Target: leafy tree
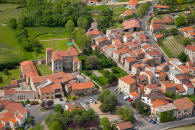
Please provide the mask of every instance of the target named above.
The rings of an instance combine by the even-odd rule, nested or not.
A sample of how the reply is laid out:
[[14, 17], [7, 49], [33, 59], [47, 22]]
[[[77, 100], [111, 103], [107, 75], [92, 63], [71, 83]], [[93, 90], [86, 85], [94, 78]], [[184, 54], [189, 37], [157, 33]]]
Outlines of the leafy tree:
[[86, 61], [86, 65], [90, 68], [94, 68], [93, 69], [97, 68], [98, 62], [98, 60], [96, 56], [88, 56]]
[[75, 26], [73, 21], [72, 20], [68, 20], [68, 21], [65, 26], [66, 31], [70, 33], [72, 33], [73, 29], [74, 31]]
[[87, 29], [88, 25], [88, 19], [84, 17], [79, 17], [77, 21], [78, 26], [83, 29]]
[[178, 55], [178, 59], [183, 62], [186, 62], [188, 58], [188, 56], [184, 53], [186, 52], [182, 52]]
[[26, 121], [27, 124], [33, 124], [34, 122], [34, 121], [32, 117], [28, 117]]
[[54, 122], [50, 125], [49, 130], [63, 130], [63, 127], [61, 123], [57, 121]]
[[5, 75], [9, 75], [9, 72], [7, 68], [6, 67], [3, 71], [3, 72]]
[[3, 79], [0, 75], [0, 83], [4, 82], [3, 81]]
[[178, 34], [178, 30], [175, 28], [171, 28], [171, 31], [170, 31], [172, 35], [177, 35]]
[[58, 104], [54, 107], [54, 111], [57, 113], [63, 113], [64, 110], [63, 109], [61, 105], [59, 104]]
[[112, 74], [108, 76], [108, 81], [110, 84], [116, 81], [117, 81], [117, 77], [114, 75]]
[[17, 22], [15, 18], [13, 18], [9, 20], [9, 22], [8, 26], [12, 29], [16, 29], [17, 27]]
[[123, 120], [128, 121], [134, 122], [134, 116], [133, 112], [131, 108], [127, 106], [126, 106], [122, 108], [117, 108], [116, 113], [120, 115], [121, 115]]
[[101, 117], [100, 123], [103, 128], [103, 130], [110, 130], [111, 129], [111, 125], [107, 117], [103, 117], [102, 119]]
[[186, 21], [184, 16], [180, 16], [176, 18], [175, 21], [176, 26], [178, 27], [186, 25]]
[[185, 38], [183, 42], [183, 45], [186, 46], [190, 45], [191, 41], [191, 39], [187, 38]]
[[181, 5], [185, 3], [185, 0], [177, 0], [177, 4], [180, 4]]
[[144, 16], [150, 6], [150, 3], [144, 3], [140, 5], [138, 9], [137, 15], [141, 18]]
[[111, 93], [109, 89], [104, 89], [98, 96], [98, 100], [101, 102], [103, 102], [105, 97]]
[[46, 104], [48, 105], [46, 106], [51, 106], [55, 103], [54, 102], [53, 100], [48, 100]]
[[188, 24], [192, 24], [195, 23], [195, 10], [192, 10], [190, 15], [188, 15], [186, 16], [187, 22]]
[[44, 126], [39, 123], [36, 124], [36, 125], [29, 129], [30, 130], [44, 130]]
[[102, 104], [100, 107], [100, 109], [104, 112], [106, 112], [114, 110], [116, 105], [116, 96], [112, 94], [111, 93], [108, 89], [106, 89], [102, 91], [98, 96], [98, 100], [103, 103]]

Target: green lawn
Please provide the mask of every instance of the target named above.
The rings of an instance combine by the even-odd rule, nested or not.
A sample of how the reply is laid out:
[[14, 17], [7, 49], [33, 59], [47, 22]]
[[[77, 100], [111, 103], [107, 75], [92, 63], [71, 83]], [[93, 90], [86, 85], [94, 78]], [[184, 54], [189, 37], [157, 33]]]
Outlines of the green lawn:
[[184, 34], [179, 34], [175, 36], [176, 41], [180, 44], [183, 45], [183, 42], [185, 38], [183, 35]]
[[18, 79], [19, 75], [21, 72], [19, 68], [14, 69], [10, 70], [9, 71], [9, 75], [6, 75], [2, 72], [0, 72], [0, 76], [2, 79], [1, 80], [3, 81], [0, 81], [0, 86], [5, 86], [9, 84], [10, 84], [12, 79]]
[[110, 6], [104, 5], [101, 5], [97, 6], [87, 6], [87, 9], [91, 11], [94, 10], [92, 11], [96, 10], [100, 10], [98, 11], [104, 10], [108, 8], [110, 8]]
[[160, 46], [167, 55], [169, 58], [175, 57], [174, 56], [170, 50], [163, 44], [160, 45]]
[[52, 74], [51, 67], [44, 65], [38, 65], [36, 66], [38, 71], [40, 75], [41, 76], [48, 75]]

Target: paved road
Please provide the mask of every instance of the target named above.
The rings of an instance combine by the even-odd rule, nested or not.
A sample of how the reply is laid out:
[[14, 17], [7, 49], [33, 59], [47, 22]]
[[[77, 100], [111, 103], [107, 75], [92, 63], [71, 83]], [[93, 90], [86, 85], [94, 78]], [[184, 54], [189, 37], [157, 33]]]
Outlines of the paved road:
[[143, 128], [140, 128], [140, 130], [165, 130], [169, 128], [178, 127], [178, 126], [189, 125], [195, 123], [195, 117], [190, 117], [192, 118], [186, 118], [182, 120], [174, 121], [166, 123], [162, 123], [155, 125], [151, 126], [153, 127], [149, 126]]

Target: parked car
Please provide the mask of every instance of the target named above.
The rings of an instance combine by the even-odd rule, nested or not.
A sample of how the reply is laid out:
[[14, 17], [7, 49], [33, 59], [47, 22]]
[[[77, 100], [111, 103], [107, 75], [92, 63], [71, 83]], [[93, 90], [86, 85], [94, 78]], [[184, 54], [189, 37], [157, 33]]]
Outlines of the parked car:
[[92, 103], [93, 101], [93, 99], [90, 99], [89, 102]]
[[155, 121], [150, 122], [153, 124], [154, 124], [158, 123]]
[[132, 102], [133, 100], [134, 99], [129, 99], [128, 102]]
[[131, 98], [128, 96], [124, 96], [123, 99], [125, 100], [129, 100]]
[[61, 98], [58, 99], [61, 101], [63, 101], [63, 99]]
[[29, 107], [32, 105], [28, 104], [24, 106]]

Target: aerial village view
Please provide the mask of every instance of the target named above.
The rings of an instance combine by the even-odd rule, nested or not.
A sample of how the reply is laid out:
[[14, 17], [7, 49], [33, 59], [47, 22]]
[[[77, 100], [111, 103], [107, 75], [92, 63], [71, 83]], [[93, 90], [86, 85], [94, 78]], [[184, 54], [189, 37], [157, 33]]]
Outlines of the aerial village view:
[[0, 130], [195, 130], [195, 0], [0, 0]]

